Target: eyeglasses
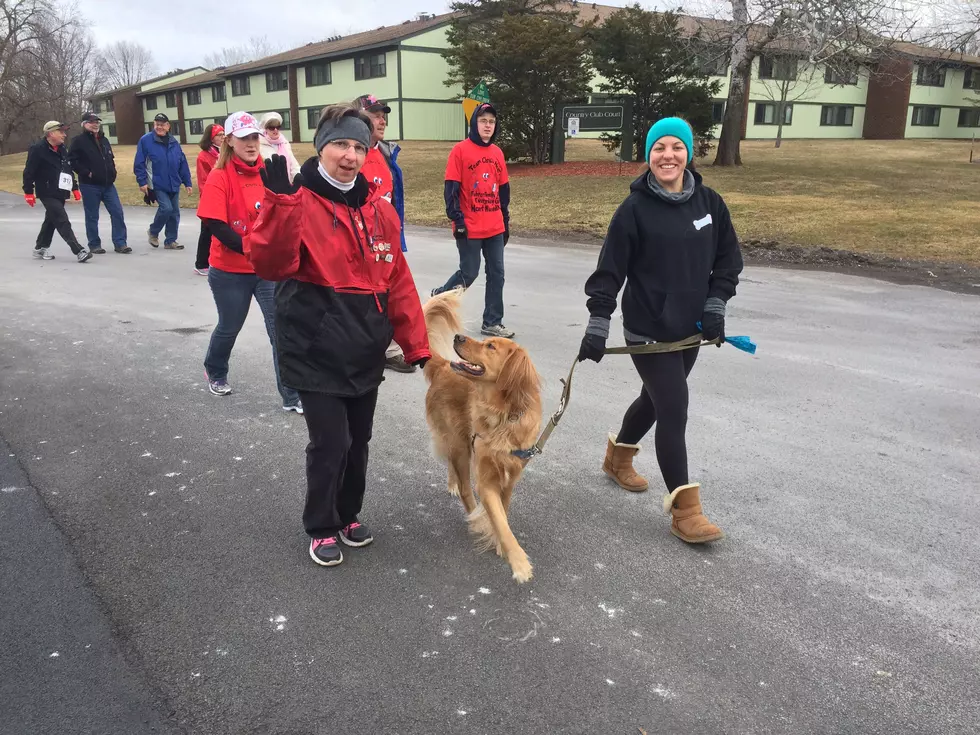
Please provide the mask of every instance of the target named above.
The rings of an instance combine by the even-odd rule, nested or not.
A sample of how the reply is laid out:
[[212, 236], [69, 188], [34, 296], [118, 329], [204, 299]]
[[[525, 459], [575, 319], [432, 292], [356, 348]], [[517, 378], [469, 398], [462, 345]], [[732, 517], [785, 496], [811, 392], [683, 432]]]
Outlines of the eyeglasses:
[[280, 130], [281, 126], [279, 125], [270, 125], [265, 127], [268, 130]]
[[346, 152], [352, 148], [356, 156], [366, 156], [368, 149], [361, 144], [347, 140], [340, 139], [342, 140], [335, 140], [330, 142], [329, 145], [339, 151]]

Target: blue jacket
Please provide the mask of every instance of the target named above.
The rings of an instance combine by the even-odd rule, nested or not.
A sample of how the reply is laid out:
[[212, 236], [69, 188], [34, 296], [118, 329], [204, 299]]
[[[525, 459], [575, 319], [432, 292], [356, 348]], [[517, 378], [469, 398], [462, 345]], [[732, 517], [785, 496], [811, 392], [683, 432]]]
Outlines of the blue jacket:
[[172, 194], [178, 192], [182, 184], [187, 187], [193, 186], [188, 162], [177, 140], [168, 134], [166, 145], [160, 142], [154, 132], [149, 132], [139, 139], [133, 169], [139, 186], [147, 185], [148, 181], [147, 163], [152, 174], [151, 187], [155, 190]]
[[398, 214], [402, 224], [401, 235], [401, 248], [403, 252], [407, 252], [407, 248], [404, 230], [405, 214], [403, 173], [397, 163], [397, 158], [401, 149], [397, 144], [392, 144], [382, 141], [380, 149], [388, 164], [392, 174], [393, 186], [393, 204]]

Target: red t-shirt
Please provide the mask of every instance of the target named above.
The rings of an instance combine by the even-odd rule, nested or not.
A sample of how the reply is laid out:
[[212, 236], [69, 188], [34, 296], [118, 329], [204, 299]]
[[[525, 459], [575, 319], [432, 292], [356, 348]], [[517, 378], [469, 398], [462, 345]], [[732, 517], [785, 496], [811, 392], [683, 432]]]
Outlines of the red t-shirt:
[[[232, 193], [229, 188], [228, 176], [234, 175], [239, 176], [248, 217], [248, 230], [249, 234], [258, 217], [261, 204], [265, 196], [265, 189], [257, 166], [252, 173], [240, 173], [230, 165], [224, 168], [212, 170], [207, 178], [207, 182], [203, 191], [197, 213], [200, 218], [220, 220], [230, 225], [228, 211]], [[233, 273], [255, 273], [247, 257], [223, 245], [216, 237], [212, 236], [209, 263], [220, 270]]]
[[505, 230], [503, 215], [500, 204], [499, 187], [509, 182], [504, 155], [497, 145], [482, 147], [467, 139], [455, 145], [449, 156], [445, 177], [447, 181], [460, 182], [460, 204], [467, 230], [467, 236], [471, 239], [483, 239], [502, 234]]
[[393, 179], [391, 171], [383, 154], [377, 145], [368, 150], [361, 172], [367, 181], [369, 188], [369, 199], [385, 198], [389, 203], [393, 203]]

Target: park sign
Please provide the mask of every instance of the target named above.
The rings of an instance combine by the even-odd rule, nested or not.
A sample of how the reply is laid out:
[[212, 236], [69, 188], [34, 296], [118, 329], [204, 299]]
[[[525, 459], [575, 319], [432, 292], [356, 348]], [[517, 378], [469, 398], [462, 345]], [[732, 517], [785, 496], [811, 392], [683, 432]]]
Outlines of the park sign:
[[470, 119], [476, 108], [481, 104], [490, 103], [489, 91], [485, 83], [482, 81], [467, 93], [462, 102], [465, 121], [469, 125]]
[[578, 128], [576, 132], [592, 132], [616, 130], [621, 130], [623, 126], [624, 114], [624, 105], [578, 105], [562, 107], [562, 128], [569, 131], [569, 119], [578, 119]]
[[621, 134], [622, 144], [619, 156], [622, 161], [632, 161], [634, 136], [633, 129], [633, 112], [634, 104], [631, 96], [620, 99], [621, 104], [579, 104], [572, 102], [560, 102], [555, 106], [552, 142], [550, 154], [550, 163], [556, 164], [564, 162], [566, 134], [570, 136], [577, 136], [584, 132], [617, 132]]

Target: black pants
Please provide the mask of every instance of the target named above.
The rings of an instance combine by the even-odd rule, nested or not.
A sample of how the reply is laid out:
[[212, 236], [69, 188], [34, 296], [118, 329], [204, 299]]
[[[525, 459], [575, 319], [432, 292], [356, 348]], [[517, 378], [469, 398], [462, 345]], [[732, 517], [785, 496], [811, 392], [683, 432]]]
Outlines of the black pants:
[[655, 442], [656, 455], [666, 487], [670, 491], [689, 483], [686, 443], [686, 430], [689, 396], [687, 378], [694, 366], [699, 349], [694, 348], [671, 353], [631, 355], [633, 363], [643, 382], [640, 395], [627, 410], [617, 438], [618, 443], [637, 444], [656, 423]]
[[196, 253], [195, 268], [203, 270], [209, 267], [209, 258], [212, 234], [207, 224], [202, 221], [200, 233]]
[[66, 211], [64, 200], [51, 197], [40, 198], [40, 200], [45, 209], [45, 217], [36, 241], [36, 249], [40, 250], [51, 246], [55, 229], [69, 246], [73, 254], [77, 254], [83, 249], [73, 232], [70, 220]]
[[305, 530], [311, 538], [326, 538], [336, 533], [343, 527], [357, 520], [365, 491], [368, 460], [368, 445], [371, 439], [378, 389], [354, 399], [306, 392], [300, 392], [310, 439], [307, 449], [307, 494], [303, 517]]

